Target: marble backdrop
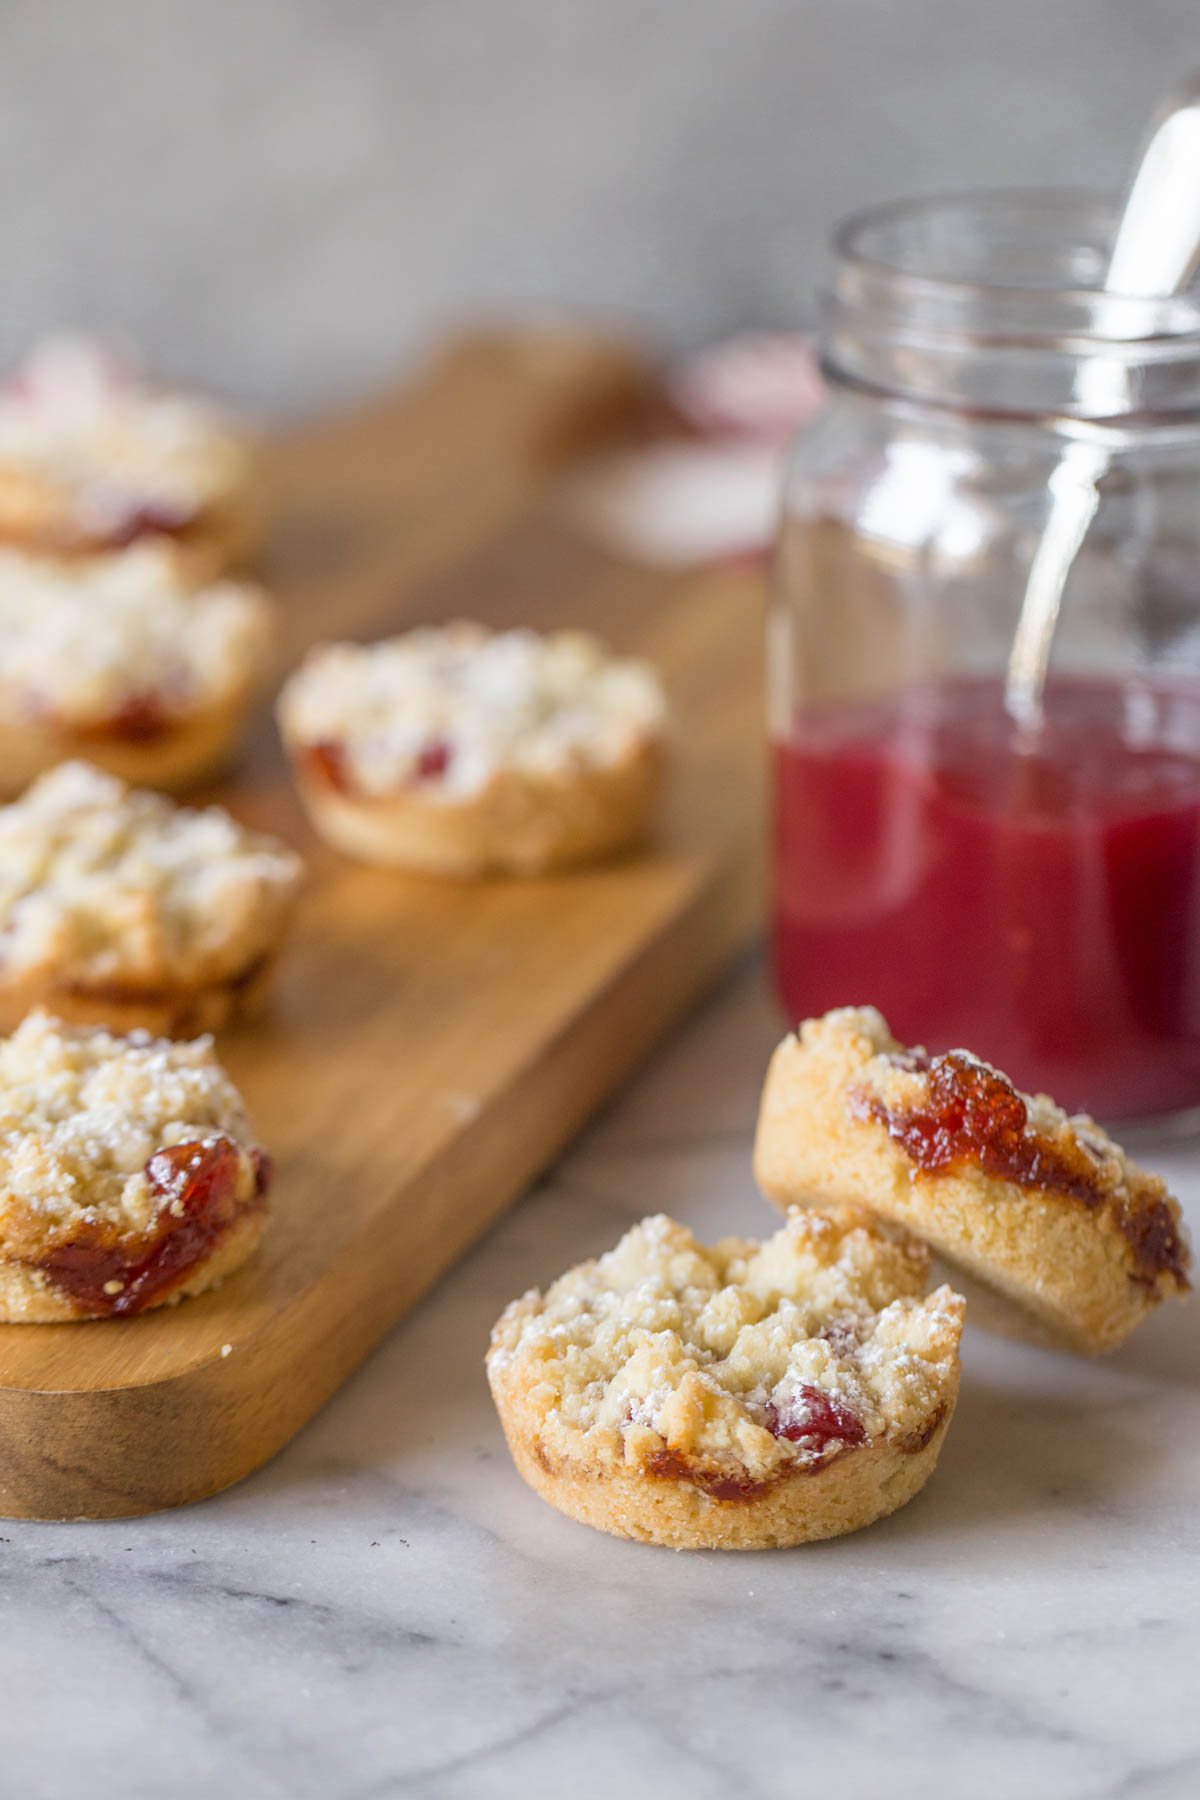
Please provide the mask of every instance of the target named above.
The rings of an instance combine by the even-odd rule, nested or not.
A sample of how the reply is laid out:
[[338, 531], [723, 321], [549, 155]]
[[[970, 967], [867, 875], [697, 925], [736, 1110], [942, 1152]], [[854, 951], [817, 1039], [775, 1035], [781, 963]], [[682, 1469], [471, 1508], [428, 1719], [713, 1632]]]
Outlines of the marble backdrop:
[[[680, 1554], [612, 1541], [557, 1516], [525, 1489], [509, 1464], [481, 1367], [489, 1325], [511, 1296], [610, 1244], [635, 1217], [661, 1207], [705, 1233], [770, 1230], [775, 1216], [754, 1193], [748, 1157], [758, 1086], [778, 1025], [752, 965], [738, 974], [548, 1178], [390, 1339], [316, 1421], [269, 1466], [227, 1495], [170, 1516], [100, 1525], [0, 1524], [0, 1792], [30, 1800], [211, 1800], [389, 1800], [393, 1796], [502, 1800], [516, 1793], [639, 1800], [789, 1800], [806, 1794], [964, 1800], [1192, 1800], [1200, 1790], [1200, 1306], [1170, 1309], [1112, 1359], [1092, 1364], [967, 1333], [962, 1398], [936, 1477], [902, 1513], [849, 1540], [755, 1555]], [[1177, 1145], [1159, 1157], [1200, 1224], [1200, 1149]]]

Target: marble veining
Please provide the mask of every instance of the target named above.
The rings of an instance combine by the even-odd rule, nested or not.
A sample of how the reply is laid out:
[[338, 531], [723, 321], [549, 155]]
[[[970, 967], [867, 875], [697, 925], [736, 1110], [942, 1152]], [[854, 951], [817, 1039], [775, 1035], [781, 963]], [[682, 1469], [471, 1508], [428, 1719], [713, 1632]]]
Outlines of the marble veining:
[[[935, 1478], [911, 1507], [857, 1537], [780, 1554], [682, 1555], [611, 1541], [555, 1515], [522, 1486], [508, 1460], [482, 1375], [487, 1329], [509, 1297], [609, 1244], [632, 1219], [661, 1207], [707, 1234], [772, 1228], [748, 1169], [758, 1085], [778, 1028], [753, 965], [738, 974], [547, 1179], [392, 1337], [314, 1423], [266, 1469], [214, 1502], [140, 1522], [58, 1526], [0, 1521], [0, 1796], [135, 1800], [384, 1800], [404, 1795], [491, 1800], [512, 1794], [774, 1800], [818, 1791], [853, 1796], [1179, 1800], [1200, 1794], [1200, 1306], [1167, 1309], [1109, 1361], [1084, 1362], [968, 1332], [960, 1410]], [[1169, 1175], [1200, 1226], [1200, 1145], [1143, 1153]]]

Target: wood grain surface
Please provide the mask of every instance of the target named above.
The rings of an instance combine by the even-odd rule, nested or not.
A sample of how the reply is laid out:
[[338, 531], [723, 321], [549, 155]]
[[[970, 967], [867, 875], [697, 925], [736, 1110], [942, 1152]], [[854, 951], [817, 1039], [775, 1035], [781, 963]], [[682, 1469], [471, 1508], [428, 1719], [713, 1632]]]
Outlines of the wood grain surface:
[[260, 1252], [221, 1289], [133, 1321], [0, 1328], [0, 1513], [12, 1517], [122, 1517], [173, 1506], [218, 1491], [260, 1465], [315, 1412], [394, 1322], [488, 1228], [759, 927], [760, 910], [760, 580], [741, 570], [670, 576], [622, 565], [576, 540], [558, 520], [554, 491], [562, 467], [599, 436], [634, 426], [645, 396], [636, 362], [601, 338], [555, 330], [464, 339], [395, 399], [285, 438], [271, 449], [276, 519], [271, 575], [283, 612], [284, 666], [320, 636], [374, 635], [408, 622], [464, 616], [499, 624], [585, 625], [660, 665], [676, 713], [676, 745], [661, 834], [651, 854], [552, 880], [455, 885], [351, 865], [317, 843], [298, 811], [265, 706], [241, 770], [213, 794], [245, 821], [277, 831], [305, 852], [311, 874], [272, 1010], [260, 1024], [222, 1039], [220, 1049], [277, 1164], [272, 1223]]

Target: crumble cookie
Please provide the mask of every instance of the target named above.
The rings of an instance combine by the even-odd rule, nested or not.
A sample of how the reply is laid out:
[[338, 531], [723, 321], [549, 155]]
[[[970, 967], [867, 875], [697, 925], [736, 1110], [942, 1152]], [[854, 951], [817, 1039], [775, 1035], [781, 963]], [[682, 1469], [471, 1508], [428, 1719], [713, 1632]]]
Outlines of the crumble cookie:
[[37, 1323], [128, 1316], [209, 1289], [247, 1260], [263, 1232], [271, 1165], [255, 1143], [240, 1097], [219, 1065], [208, 1037], [182, 1044], [67, 1025], [38, 1011], [0, 1045], [0, 1322]]
[[45, 340], [0, 389], [0, 543], [47, 555], [72, 557], [121, 548], [147, 537], [163, 539], [190, 579], [212, 579], [245, 559], [259, 545], [262, 509], [258, 455], [246, 433], [198, 396], [161, 390], [148, 384], [103, 345], [86, 338], [64, 337]]
[[180, 1037], [214, 1029], [255, 1009], [264, 997], [302, 875], [299, 856], [274, 838], [250, 832], [216, 806], [200, 811], [178, 807], [157, 793], [130, 789], [121, 780], [84, 763], [71, 761], [40, 778], [17, 803], [0, 809], [0, 1031], [10, 1030], [37, 1004], [64, 1018]]
[[261, 589], [228, 581], [197, 590], [187, 589], [162, 546], [145, 545], [76, 567], [0, 549], [0, 794], [11, 796], [64, 757], [81, 754], [128, 780], [165, 788], [182, 787], [214, 772], [229, 758], [250, 704], [265, 677], [273, 645], [273, 611]]
[[853, 1531], [899, 1508], [921, 1488], [934, 1467], [957, 1397], [963, 1301], [946, 1286], [922, 1299], [930, 1259], [924, 1247], [851, 1206], [823, 1212], [799, 1210], [766, 1242], [728, 1238], [709, 1249], [663, 1214], [642, 1221], [609, 1254], [571, 1270], [542, 1294], [533, 1290], [505, 1310], [493, 1333], [487, 1371], [510, 1449], [523, 1479], [562, 1513], [616, 1535], [682, 1548], [748, 1549], [790, 1545]]
[[852, 1198], [911, 1230], [1006, 1304], [992, 1322], [1092, 1352], [1113, 1348], [1163, 1299], [1187, 1293], [1190, 1256], [1177, 1205], [1160, 1179], [1143, 1171], [1086, 1115], [1070, 1117], [1045, 1095], [1021, 1095], [1003, 1075], [965, 1050], [936, 1057], [900, 1047], [874, 1008], [846, 1009], [807, 1022], [775, 1051], [764, 1089], [755, 1150], [755, 1173], [765, 1195], [783, 1207]]
[[647, 835], [660, 784], [666, 704], [657, 677], [645, 662], [615, 659], [589, 635], [565, 632], [542, 636], [524, 629], [497, 633], [462, 623], [419, 630], [379, 643], [326, 645], [315, 649], [285, 687], [279, 705], [281, 728], [301, 792], [319, 832], [344, 853], [374, 862], [444, 875], [534, 874], [630, 850]]

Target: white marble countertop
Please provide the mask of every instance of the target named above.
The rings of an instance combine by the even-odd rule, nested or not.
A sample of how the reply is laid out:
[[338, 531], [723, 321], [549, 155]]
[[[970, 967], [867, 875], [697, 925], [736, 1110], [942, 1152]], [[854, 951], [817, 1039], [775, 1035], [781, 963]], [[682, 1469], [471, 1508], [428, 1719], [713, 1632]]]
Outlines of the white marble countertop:
[[[388, 1341], [324, 1412], [275, 1462], [223, 1497], [177, 1513], [123, 1524], [1, 1524], [0, 1794], [28, 1799], [383, 1800], [395, 1796], [723, 1797], [864, 1796], [1171, 1800], [1200, 1794], [1200, 1306], [1166, 1309], [1114, 1358], [1094, 1365], [968, 1333], [960, 1409], [932, 1483], [907, 1509], [856, 1537], [782, 1553], [681, 1555], [606, 1539], [551, 1512], [511, 1470], [482, 1373], [488, 1328], [510, 1296], [609, 1246], [638, 1215], [667, 1209], [706, 1235], [772, 1229], [774, 1216], [753, 1190], [748, 1155], [759, 1084], [778, 1026], [753, 967], [733, 979], [560, 1166]], [[1200, 1223], [1200, 1147], [1157, 1158]]]

